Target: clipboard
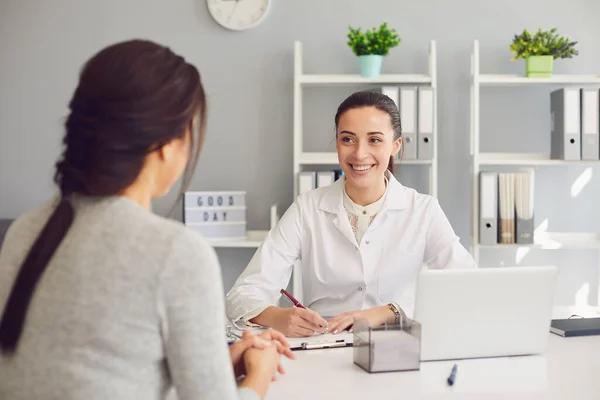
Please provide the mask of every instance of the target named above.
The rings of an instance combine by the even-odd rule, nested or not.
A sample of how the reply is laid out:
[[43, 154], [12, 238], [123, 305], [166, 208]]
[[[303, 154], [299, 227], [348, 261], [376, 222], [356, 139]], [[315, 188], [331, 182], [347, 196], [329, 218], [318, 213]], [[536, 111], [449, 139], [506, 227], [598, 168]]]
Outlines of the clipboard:
[[311, 337], [299, 338], [289, 338], [287, 339], [290, 344], [290, 350], [295, 351], [314, 350], [353, 347], [353, 335], [349, 333], [341, 333], [336, 335], [332, 334], [315, 335]]
[[346, 342], [345, 340], [341, 339], [334, 342], [328, 342], [330, 341], [319, 343], [313, 343], [303, 342], [298, 346], [289, 348], [293, 351], [314, 350], [334, 348], [352, 347], [354, 343], [350, 342]]

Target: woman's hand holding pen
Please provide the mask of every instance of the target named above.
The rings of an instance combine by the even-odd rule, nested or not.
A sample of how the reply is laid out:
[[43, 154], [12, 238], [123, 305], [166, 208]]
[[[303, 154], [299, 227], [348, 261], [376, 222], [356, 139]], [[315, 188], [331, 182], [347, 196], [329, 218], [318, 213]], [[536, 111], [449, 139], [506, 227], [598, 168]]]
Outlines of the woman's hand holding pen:
[[366, 320], [370, 326], [378, 326], [390, 321], [394, 321], [395, 316], [388, 306], [382, 306], [364, 310], [362, 310], [343, 313], [329, 320], [328, 321], [330, 332], [334, 334], [341, 332], [347, 329], [352, 333], [352, 327], [354, 320], [358, 318]]
[[288, 308], [283, 308], [271, 306], [266, 308], [263, 312], [250, 321], [264, 326], [268, 326], [282, 333], [287, 337], [306, 337], [311, 336], [316, 333], [328, 333], [328, 325], [326, 320], [322, 318], [319, 314], [309, 309], [296, 307]]
[[[285, 356], [290, 359], [295, 359], [296, 357], [289, 347], [289, 344], [283, 334], [272, 329], [269, 329], [257, 335], [248, 330], [244, 331], [243, 335], [241, 340], [233, 344], [229, 347], [231, 360], [233, 365], [235, 376], [238, 377], [246, 373], [246, 367], [245, 354], [250, 349], [265, 350], [271, 347], [277, 349], [277, 354]], [[282, 365], [278, 363], [277, 370], [280, 374], [286, 373]], [[273, 381], [277, 378], [273, 375]]]

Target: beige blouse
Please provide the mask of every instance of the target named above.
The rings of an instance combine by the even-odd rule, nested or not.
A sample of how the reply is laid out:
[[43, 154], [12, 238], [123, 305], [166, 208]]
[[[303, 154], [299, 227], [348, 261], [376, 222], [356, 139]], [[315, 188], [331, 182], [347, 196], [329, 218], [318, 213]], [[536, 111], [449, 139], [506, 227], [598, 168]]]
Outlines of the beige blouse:
[[358, 245], [360, 247], [363, 237], [374, 218], [380, 210], [387, 193], [388, 187], [388, 179], [384, 175], [386, 186], [384, 194], [375, 202], [365, 206], [361, 206], [352, 201], [344, 188], [344, 193], [343, 204], [347, 214]]

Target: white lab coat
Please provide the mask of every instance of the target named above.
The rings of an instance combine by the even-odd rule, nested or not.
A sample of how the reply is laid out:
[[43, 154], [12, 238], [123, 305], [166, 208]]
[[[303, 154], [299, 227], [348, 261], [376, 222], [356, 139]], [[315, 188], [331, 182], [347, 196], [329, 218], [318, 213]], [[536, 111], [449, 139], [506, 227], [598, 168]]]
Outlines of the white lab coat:
[[334, 316], [343, 312], [370, 308], [396, 301], [410, 319], [413, 315], [416, 281], [421, 267], [438, 268], [461, 268], [476, 267], [475, 261], [459, 241], [436, 198], [415, 191], [400, 184], [393, 175], [388, 173], [389, 183], [388, 191], [380, 210], [371, 223], [360, 244], [356, 240], [343, 204], [344, 177], [330, 185], [301, 194], [270, 232], [226, 297], [227, 315], [234, 322], [248, 321], [270, 305], [277, 305], [281, 288], [288, 287], [294, 263], [301, 260], [304, 305], [324, 316]]

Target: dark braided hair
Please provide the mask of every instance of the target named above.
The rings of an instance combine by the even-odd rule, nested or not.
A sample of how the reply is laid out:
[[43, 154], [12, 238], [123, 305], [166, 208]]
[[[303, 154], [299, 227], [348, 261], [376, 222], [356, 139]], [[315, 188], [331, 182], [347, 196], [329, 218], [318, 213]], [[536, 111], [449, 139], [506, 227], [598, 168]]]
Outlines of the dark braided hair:
[[61, 199], [24, 260], [11, 291], [0, 324], [0, 348], [4, 354], [14, 353], [23, 329], [27, 310], [37, 284], [50, 260], [69, 229], [74, 218], [71, 195], [108, 196], [117, 195], [134, 182], [141, 170], [146, 156], [173, 140], [192, 132], [191, 154], [184, 174], [180, 196], [188, 185], [203, 143], [206, 118], [206, 100], [199, 73], [196, 68], [168, 48], [149, 41], [133, 40], [115, 44], [103, 49], [86, 63], [80, 75], [79, 83], [69, 104], [70, 112], [65, 124], [64, 151], [56, 166], [54, 179], [60, 190]]

